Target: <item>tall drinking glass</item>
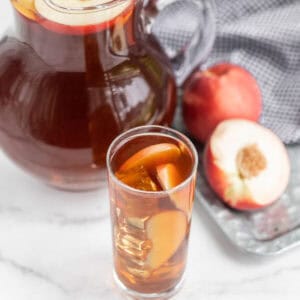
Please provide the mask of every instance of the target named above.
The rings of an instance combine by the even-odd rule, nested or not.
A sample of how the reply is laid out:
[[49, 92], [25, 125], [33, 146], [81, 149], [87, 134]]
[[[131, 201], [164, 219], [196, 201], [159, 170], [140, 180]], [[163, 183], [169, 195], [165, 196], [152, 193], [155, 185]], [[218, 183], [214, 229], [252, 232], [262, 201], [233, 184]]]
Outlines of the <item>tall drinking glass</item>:
[[142, 298], [155, 298], [164, 299], [175, 293], [181, 285], [185, 269], [193, 203], [198, 159], [196, 150], [190, 140], [179, 132], [169, 128], [160, 126], [142, 126], [128, 131], [118, 136], [112, 143], [107, 154], [107, 162], [111, 209], [114, 258], [114, 273], [117, 284], [130, 295]]

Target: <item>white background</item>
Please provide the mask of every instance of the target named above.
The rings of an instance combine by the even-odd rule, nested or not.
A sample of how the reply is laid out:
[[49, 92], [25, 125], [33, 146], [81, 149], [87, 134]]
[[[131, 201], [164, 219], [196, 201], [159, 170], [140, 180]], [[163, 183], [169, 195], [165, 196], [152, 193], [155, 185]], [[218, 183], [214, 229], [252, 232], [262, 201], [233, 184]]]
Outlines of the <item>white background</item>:
[[[77, 194], [56, 191], [43, 185], [25, 174], [12, 164], [0, 150], [0, 300], [82, 300], [123, 299], [113, 287], [111, 274], [112, 266], [110, 232], [107, 190]], [[297, 300], [300, 296], [300, 248], [274, 258], [264, 259], [242, 254], [231, 245], [207, 215], [200, 205], [196, 202], [193, 218], [187, 275], [184, 287], [174, 299], [205, 300], [242, 300], [258, 299], [269, 300]], [[0, 33], [12, 19], [8, 0], [2, 0], [0, 11]]]

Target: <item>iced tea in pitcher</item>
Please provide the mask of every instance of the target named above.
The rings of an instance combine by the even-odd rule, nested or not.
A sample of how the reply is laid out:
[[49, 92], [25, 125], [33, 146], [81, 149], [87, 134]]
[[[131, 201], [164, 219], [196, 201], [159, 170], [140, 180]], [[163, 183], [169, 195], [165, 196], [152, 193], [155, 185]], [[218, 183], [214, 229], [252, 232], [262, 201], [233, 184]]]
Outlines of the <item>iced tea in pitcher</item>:
[[176, 103], [176, 91], [174, 79], [166, 69], [163, 61], [155, 56], [160, 47], [155, 43], [147, 43], [138, 27], [141, 1], [131, 0], [71, 0], [12, 0], [15, 16], [17, 36], [13, 37], [8, 36], [0, 41], [0, 144], [3, 150], [23, 168], [50, 184], [65, 189], [80, 190], [98, 187], [105, 176], [105, 156], [109, 145], [116, 135], [133, 127], [145, 124], [171, 124]]
[[113, 142], [109, 150], [107, 158], [111, 204], [115, 273], [116, 281], [125, 291], [134, 296], [160, 297], [161, 299], [175, 292], [181, 283], [185, 269], [191, 218], [194, 196], [197, 156], [196, 152], [192, 144], [185, 136], [174, 130], [158, 126], [143, 126], [122, 135]]

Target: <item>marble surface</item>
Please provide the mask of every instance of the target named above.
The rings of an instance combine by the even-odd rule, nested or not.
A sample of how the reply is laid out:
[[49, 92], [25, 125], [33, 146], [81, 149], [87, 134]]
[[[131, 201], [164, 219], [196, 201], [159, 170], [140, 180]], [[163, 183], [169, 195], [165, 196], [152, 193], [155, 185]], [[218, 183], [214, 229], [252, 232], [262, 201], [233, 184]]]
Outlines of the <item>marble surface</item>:
[[[107, 190], [79, 194], [57, 191], [38, 182], [21, 171], [0, 152], [0, 300], [78, 300], [123, 299], [113, 285], [109, 206]], [[270, 259], [263, 259], [242, 254], [228, 242], [200, 205], [196, 202], [193, 217], [186, 281], [181, 291], [174, 299], [206, 300], [221, 299], [263, 299], [267, 300], [286, 299], [298, 299], [299, 291], [300, 261], [300, 247], [283, 255]]]
[[[0, 300], [107, 300], [123, 299], [113, 285], [112, 276], [112, 262], [108, 194], [106, 189], [95, 192], [75, 194], [54, 190], [29, 177], [8, 160], [0, 149]], [[276, 300], [282, 299], [289, 300], [299, 299], [300, 257], [300, 247], [283, 255], [272, 258], [264, 259], [243, 254], [230, 244], [197, 201], [194, 210], [186, 280], [182, 289], [174, 299], [205, 300], [248, 300], [253, 299]], [[8, 0], [2, 0], [0, 12], [0, 32], [4, 30], [11, 17]]]

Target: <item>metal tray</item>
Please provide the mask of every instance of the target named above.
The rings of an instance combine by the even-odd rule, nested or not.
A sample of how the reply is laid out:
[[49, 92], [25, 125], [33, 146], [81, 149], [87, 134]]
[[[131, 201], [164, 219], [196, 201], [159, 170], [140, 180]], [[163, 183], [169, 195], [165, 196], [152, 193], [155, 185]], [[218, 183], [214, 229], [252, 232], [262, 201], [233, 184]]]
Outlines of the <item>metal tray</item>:
[[[202, 156], [202, 149], [201, 145], [194, 141], [199, 153], [199, 163], [196, 194], [196, 198], [200, 201], [209, 214], [232, 243], [244, 252], [264, 256], [270, 256], [282, 253], [300, 244], [300, 144], [287, 147], [289, 156], [291, 163], [291, 175], [289, 184], [284, 194], [274, 204], [263, 209], [253, 212], [242, 212], [234, 210], [224, 204], [212, 190], [207, 182], [203, 173]], [[183, 123], [180, 105], [174, 123], [175, 128], [187, 135], [189, 135]]]
[[232, 243], [242, 250], [246, 252], [258, 255], [269, 256], [279, 254], [300, 244], [300, 145], [288, 146], [288, 151], [291, 162], [291, 177], [289, 185], [285, 193], [272, 205], [262, 210], [251, 212], [242, 212], [236, 211], [223, 204], [208, 185], [203, 172], [201, 157], [201, 150], [199, 150], [200, 157], [199, 172], [197, 187], [197, 198]]

